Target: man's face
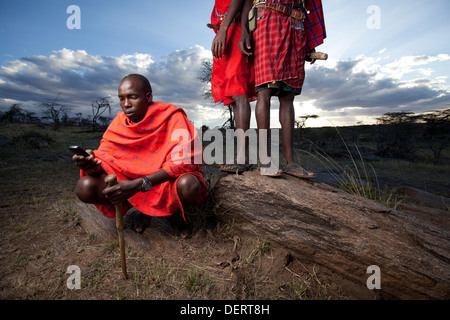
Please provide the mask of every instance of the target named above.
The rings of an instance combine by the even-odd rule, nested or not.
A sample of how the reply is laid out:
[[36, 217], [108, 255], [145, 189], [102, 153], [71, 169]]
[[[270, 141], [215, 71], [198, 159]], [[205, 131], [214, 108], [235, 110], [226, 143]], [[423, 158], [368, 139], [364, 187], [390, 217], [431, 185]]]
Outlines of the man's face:
[[118, 92], [118, 96], [120, 101], [120, 105], [123, 111], [130, 121], [137, 123], [141, 121], [145, 115], [148, 107], [152, 100], [152, 96], [151, 92], [145, 92], [144, 87], [139, 79], [135, 78], [127, 78], [121, 82]]

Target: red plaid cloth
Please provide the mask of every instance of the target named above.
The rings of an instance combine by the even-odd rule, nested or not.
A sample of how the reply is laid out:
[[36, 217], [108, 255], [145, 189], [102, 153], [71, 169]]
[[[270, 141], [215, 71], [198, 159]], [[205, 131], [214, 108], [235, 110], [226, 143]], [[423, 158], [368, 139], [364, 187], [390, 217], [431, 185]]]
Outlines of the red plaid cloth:
[[325, 27], [323, 9], [321, 0], [306, 0], [306, 7], [309, 13], [305, 20], [305, 30], [307, 42], [307, 50], [309, 51], [324, 43], [323, 42], [326, 37], [326, 31]]
[[[124, 204], [124, 213], [133, 206], [141, 212], [150, 216], [168, 216], [174, 213], [179, 209], [184, 213], [177, 191], [176, 185], [179, 178], [186, 173], [194, 174], [202, 185], [202, 194], [198, 202], [202, 201], [206, 194], [206, 186], [201, 173], [202, 149], [193, 147], [195, 139], [199, 139], [197, 132], [186, 116], [184, 110], [163, 102], [156, 102], [150, 105], [143, 120], [138, 123], [130, 122], [121, 110], [108, 128], [103, 137], [99, 149], [94, 151], [95, 156], [101, 160], [103, 170], [108, 174], [116, 174], [118, 180], [128, 180], [137, 179], [163, 169], [174, 179], [152, 187], [150, 191], [144, 193], [140, 192], [128, 199], [129, 204]], [[115, 207], [111, 205], [95, 205], [106, 217], [115, 217]], [[174, 140], [172, 135], [175, 131], [177, 134]], [[177, 139], [183, 133], [185, 138]], [[83, 170], [80, 175], [85, 175]]]
[[[237, 95], [245, 95], [249, 96], [250, 101], [256, 100], [254, 72], [254, 68], [251, 58], [248, 63], [246, 58], [241, 54], [238, 45], [241, 34], [241, 21], [236, 21], [228, 28], [225, 53], [221, 59], [213, 58], [213, 65], [211, 85], [212, 94], [215, 102], [223, 101], [224, 105], [228, 105], [234, 103], [232, 96]], [[211, 16], [211, 24], [220, 25], [225, 13], [228, 11], [230, 0], [216, 0]], [[218, 30], [214, 30], [216, 34]]]
[[[270, 9], [259, 9], [258, 14], [257, 27], [254, 33], [255, 47], [255, 86], [274, 81], [282, 81], [295, 88], [302, 88], [305, 76], [304, 66], [307, 50], [312, 49], [321, 44], [326, 36], [321, 3], [321, 0], [307, 0], [307, 8], [310, 13], [304, 21], [304, 29], [299, 20], [288, 17], [277, 11]], [[290, 6], [294, 1], [285, 0], [280, 3]]]

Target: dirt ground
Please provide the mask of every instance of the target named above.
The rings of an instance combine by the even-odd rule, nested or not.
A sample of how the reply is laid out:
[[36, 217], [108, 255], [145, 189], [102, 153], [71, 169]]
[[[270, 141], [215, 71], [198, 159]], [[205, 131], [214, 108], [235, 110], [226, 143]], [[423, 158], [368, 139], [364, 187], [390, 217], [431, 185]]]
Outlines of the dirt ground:
[[[143, 235], [134, 234], [129, 230], [125, 231], [128, 280], [122, 279], [118, 242], [114, 233], [108, 234], [92, 231], [86, 224], [75, 205], [78, 201], [71, 191], [77, 177], [74, 169], [63, 161], [56, 163], [45, 163], [47, 182], [41, 181], [36, 177], [36, 185], [24, 185], [13, 178], [2, 186], [0, 252], [0, 299], [36, 299], [40, 300], [69, 299], [107, 300], [138, 299], [214, 299], [345, 299], [337, 285], [333, 283], [315, 267], [306, 265], [297, 257], [290, 257], [286, 251], [264, 239], [238, 232], [232, 222], [214, 221], [196, 231], [192, 238], [184, 240], [176, 237], [164, 219], [155, 219]], [[67, 284], [72, 273], [68, 273], [69, 266], [78, 266], [81, 273], [79, 290], [71, 290]], [[65, 181], [66, 185], [53, 188], [57, 181]]]
[[[190, 216], [195, 231], [191, 239], [177, 238], [164, 219], [155, 219], [142, 236], [125, 229], [128, 280], [123, 279], [117, 238], [112, 227], [94, 228], [82, 214], [78, 200], [73, 192], [79, 173], [73, 164], [67, 146], [81, 141], [83, 146], [96, 145], [101, 134], [60, 133], [45, 129], [42, 136], [51, 142], [49, 147], [32, 148], [25, 142], [10, 139], [23, 132], [24, 128], [2, 127], [0, 131], [0, 218], [0, 300], [249, 300], [328, 300], [377, 299], [376, 293], [365, 288], [354, 287], [313, 264], [309, 264], [301, 257], [292, 256], [283, 248], [257, 235], [243, 233], [209, 197], [205, 206]], [[73, 269], [75, 265], [80, 272], [80, 289], [73, 288]]]
[[[67, 299], [100, 300], [210, 299], [214, 300], [231, 299], [251, 300], [255, 299], [284, 300], [307, 299], [350, 299], [342, 293], [339, 283], [333, 283], [332, 277], [323, 273], [317, 266], [305, 264], [300, 257], [291, 257], [286, 250], [255, 235], [242, 234], [218, 207], [210, 206], [207, 212], [201, 212], [201, 219], [194, 219], [195, 231], [192, 238], [184, 240], [176, 237], [164, 219], [155, 219], [143, 235], [133, 234], [129, 229], [125, 231], [128, 280], [123, 280], [117, 238], [114, 233], [104, 235], [104, 230], [91, 230], [80, 214], [79, 202], [73, 192], [79, 174], [70, 159], [71, 155], [64, 149], [74, 137], [57, 138], [48, 130], [53, 147], [44, 149], [31, 149], [26, 145], [7, 143], [1, 144], [0, 175], [2, 182], [0, 190], [0, 300], [50, 300]], [[70, 289], [70, 283], [74, 284], [70, 266], [80, 267], [80, 289]], [[6, 128], [7, 132], [14, 134], [11, 128]]]

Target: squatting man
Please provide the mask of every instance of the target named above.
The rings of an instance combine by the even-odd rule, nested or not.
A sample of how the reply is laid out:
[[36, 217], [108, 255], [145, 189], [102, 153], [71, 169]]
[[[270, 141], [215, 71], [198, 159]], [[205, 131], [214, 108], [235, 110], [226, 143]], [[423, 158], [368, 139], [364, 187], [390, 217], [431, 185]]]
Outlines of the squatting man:
[[[190, 232], [184, 216], [184, 207], [200, 203], [206, 197], [206, 186], [201, 171], [201, 163], [192, 159], [201, 157], [201, 148], [190, 148], [198, 137], [197, 132], [182, 109], [164, 102], [154, 102], [151, 85], [148, 79], [141, 75], [131, 74], [121, 80], [118, 90], [121, 109], [105, 131], [98, 150], [87, 150], [89, 156], [74, 155], [72, 159], [80, 169], [80, 178], [75, 187], [75, 192], [81, 201], [95, 205], [101, 213], [110, 218], [115, 217], [115, 204], [122, 203], [124, 214], [134, 206], [135, 210], [125, 216], [125, 226], [141, 234], [149, 225], [152, 216], [168, 217], [176, 234], [183, 238], [188, 237]], [[179, 141], [172, 139], [172, 132], [177, 131], [189, 132], [190, 140]], [[109, 173], [117, 176], [118, 183], [109, 188], [103, 180]], [[181, 154], [172, 152], [175, 147], [190, 151]]]

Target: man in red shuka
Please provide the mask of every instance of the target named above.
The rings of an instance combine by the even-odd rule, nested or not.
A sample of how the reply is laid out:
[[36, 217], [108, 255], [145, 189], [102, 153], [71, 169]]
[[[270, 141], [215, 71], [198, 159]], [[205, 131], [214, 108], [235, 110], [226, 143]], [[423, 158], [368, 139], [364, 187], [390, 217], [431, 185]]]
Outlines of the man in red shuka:
[[[107, 217], [115, 217], [115, 204], [122, 203], [125, 213], [133, 207], [138, 210], [125, 216], [125, 224], [135, 231], [142, 233], [150, 223], [150, 218], [154, 216], [175, 218], [180, 210], [184, 218], [184, 206], [200, 203], [206, 195], [206, 186], [201, 173], [202, 155], [202, 148], [193, 148], [194, 141], [198, 138], [197, 132], [183, 110], [167, 103], [154, 102], [150, 82], [142, 75], [132, 74], [123, 78], [118, 89], [118, 94], [122, 110], [117, 115], [104, 133], [98, 150], [87, 150], [90, 156], [86, 157], [74, 155], [73, 160], [80, 169], [81, 177], [74, 190], [81, 201], [93, 204]], [[190, 234], [187, 225], [180, 217], [173, 227], [182, 229], [179, 235], [184, 238]], [[117, 176], [118, 183], [109, 188], [103, 180], [109, 173]], [[184, 133], [181, 142], [178, 133]], [[174, 132], [178, 134], [173, 138]]]
[[215, 30], [216, 34], [212, 44], [213, 64], [211, 87], [212, 94], [215, 102], [223, 101], [224, 105], [232, 105], [234, 113], [236, 125], [236, 129], [242, 129], [237, 131], [238, 143], [237, 158], [233, 164], [226, 164], [221, 166], [221, 170], [230, 172], [243, 171], [249, 170], [248, 160], [248, 146], [242, 141], [246, 138], [242, 135], [249, 129], [251, 113], [250, 102], [256, 100], [254, 81], [254, 71], [252, 59], [247, 58], [241, 54], [238, 45], [241, 36], [250, 39], [250, 35], [248, 31], [248, 22], [246, 18], [242, 19], [240, 15], [243, 6], [244, 0], [216, 0], [211, 16], [211, 24]]
[[[256, 28], [253, 32], [253, 53], [251, 43], [240, 43], [240, 48], [243, 55], [254, 56], [255, 70], [255, 84], [258, 97], [255, 112], [258, 130], [268, 130], [270, 122], [270, 101], [272, 96], [277, 96], [280, 104], [279, 117], [282, 131], [283, 147], [283, 154], [286, 162], [285, 173], [306, 179], [315, 178], [314, 174], [304, 169], [298, 164], [294, 162], [293, 148], [294, 110], [293, 103], [296, 95], [300, 95], [305, 77], [305, 60], [313, 62], [308, 56], [325, 40], [326, 34], [321, 0], [254, 0], [253, 5], [257, 11]], [[252, 5], [252, 0], [246, 0], [242, 15], [248, 15], [248, 10]]]

